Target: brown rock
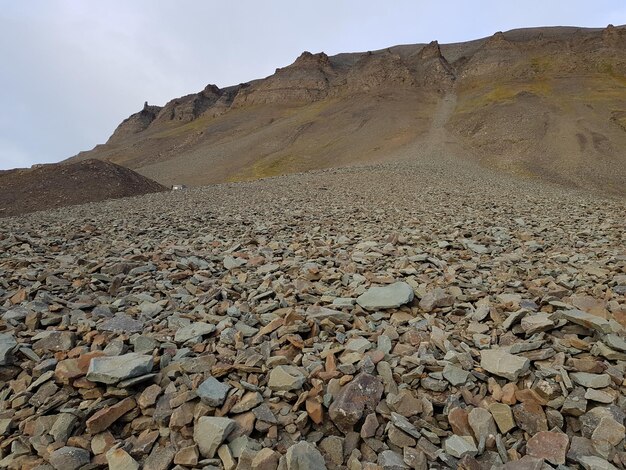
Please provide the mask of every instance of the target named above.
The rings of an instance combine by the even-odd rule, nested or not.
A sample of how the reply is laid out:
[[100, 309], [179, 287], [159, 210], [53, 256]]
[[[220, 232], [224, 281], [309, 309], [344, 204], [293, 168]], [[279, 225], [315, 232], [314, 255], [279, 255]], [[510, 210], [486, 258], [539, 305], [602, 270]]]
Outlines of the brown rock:
[[99, 433], [107, 429], [112, 424], [122, 416], [131, 410], [136, 406], [136, 402], [132, 397], [128, 397], [112, 406], [103, 408], [92, 415], [86, 422], [87, 430], [89, 433], [94, 434]]
[[199, 455], [198, 449], [196, 445], [185, 447], [177, 452], [174, 458], [174, 464], [178, 465], [195, 467], [198, 463]]
[[321, 424], [323, 421], [323, 409], [321, 403], [315, 399], [307, 399], [305, 403], [306, 410], [311, 420], [316, 424]]
[[527, 443], [527, 455], [546, 460], [555, 465], [565, 464], [567, 451], [569, 443], [569, 437], [564, 433], [544, 431], [540, 431], [531, 437]]
[[448, 417], [448, 421], [451, 427], [454, 434], [461, 436], [473, 436], [472, 428], [470, 427], [468, 417], [468, 412], [463, 408], [455, 408], [449, 412]]
[[276, 470], [278, 466], [280, 455], [279, 453], [269, 448], [264, 448], [257, 452], [252, 460], [251, 467], [256, 470]]
[[517, 389], [516, 383], [506, 383], [502, 388], [502, 395], [501, 402], [510, 405], [514, 405], [517, 401], [515, 396]]
[[529, 400], [513, 407], [513, 412], [517, 425], [522, 429], [532, 435], [533, 435], [541, 431], [548, 431], [547, 418], [541, 406], [536, 402]]
[[346, 433], [352, 430], [353, 426], [360, 420], [365, 410], [374, 411], [382, 396], [384, 389], [384, 385], [378, 377], [365, 373], [361, 373], [341, 389], [336, 398], [329, 408], [329, 416], [339, 429]]
[[161, 387], [155, 384], [152, 384], [143, 391], [137, 400], [137, 402], [142, 409], [144, 409], [154, 405], [162, 390]]

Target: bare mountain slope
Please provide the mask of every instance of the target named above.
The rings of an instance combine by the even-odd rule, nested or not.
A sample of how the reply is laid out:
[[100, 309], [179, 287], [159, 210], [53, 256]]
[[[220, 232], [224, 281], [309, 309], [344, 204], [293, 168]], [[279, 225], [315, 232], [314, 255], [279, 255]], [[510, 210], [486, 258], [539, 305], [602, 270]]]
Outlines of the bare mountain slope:
[[216, 182], [240, 180], [320, 168], [402, 159], [473, 158], [485, 165], [513, 173], [618, 193], [626, 190], [626, 28], [609, 26], [603, 30], [563, 27], [514, 30], [478, 40], [441, 46], [437, 43], [398, 46], [378, 51], [335, 55], [303, 53], [293, 64], [277, 70], [271, 77], [223, 89], [210, 85], [201, 92], [173, 100], [163, 107], [147, 106], [121, 123], [107, 143], [72, 159], [101, 158], [129, 167], [164, 184], [178, 182], [196, 185]]
[[132, 196], [162, 191], [167, 188], [127, 168], [108, 162], [93, 159], [67, 164], [42, 165], [31, 169], [18, 169], [0, 172], [0, 217], [20, 214], [109, 199]]

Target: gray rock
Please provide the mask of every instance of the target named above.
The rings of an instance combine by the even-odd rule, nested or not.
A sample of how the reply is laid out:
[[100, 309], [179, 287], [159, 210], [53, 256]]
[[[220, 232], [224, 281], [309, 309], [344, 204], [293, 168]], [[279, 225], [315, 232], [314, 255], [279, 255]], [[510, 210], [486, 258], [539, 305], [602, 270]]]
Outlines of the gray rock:
[[530, 366], [530, 361], [526, 358], [513, 355], [501, 349], [490, 349], [481, 351], [481, 367], [491, 373], [515, 382], [519, 377], [529, 370]]
[[213, 377], [209, 377], [208, 379], [201, 383], [197, 390], [197, 394], [203, 403], [213, 407], [221, 406], [224, 402], [228, 393], [231, 388], [228, 384], [222, 383]]
[[39, 333], [32, 338], [34, 342], [32, 347], [34, 350], [55, 351], [66, 351], [73, 348], [75, 344], [75, 333], [68, 331], [44, 331]]
[[443, 371], [443, 377], [451, 384], [455, 386], [462, 385], [467, 381], [469, 376], [469, 372], [464, 370], [461, 368], [452, 364], [446, 364]]
[[574, 309], [560, 312], [561, 316], [571, 322], [582, 326], [586, 328], [593, 329], [601, 333], [611, 333], [613, 329], [609, 321], [605, 319], [580, 310]]
[[452, 435], [444, 441], [444, 449], [446, 453], [452, 456], [457, 458], [461, 458], [466, 455], [473, 456], [477, 454], [478, 450], [473, 442], [471, 437], [465, 436]]
[[198, 446], [201, 455], [206, 458], [213, 458], [217, 450], [234, 428], [236, 423], [234, 420], [228, 418], [203, 416], [199, 418], [194, 428], [194, 433], [193, 437], [194, 441]]
[[411, 468], [404, 462], [403, 456], [391, 450], [385, 450], [379, 454], [377, 462], [380, 467], [384, 470], [402, 470]]
[[108, 384], [115, 384], [123, 380], [148, 374], [151, 372], [153, 365], [153, 360], [152, 356], [133, 353], [129, 353], [121, 356], [103, 357], [98, 357], [91, 359], [88, 371], [86, 377], [90, 381]]
[[58, 449], [50, 454], [49, 463], [57, 470], [76, 470], [90, 462], [90, 453], [86, 450], [79, 448], [66, 446]]
[[319, 320], [323, 320], [328, 318], [338, 320], [343, 320], [348, 321], [352, 316], [348, 313], [343, 312], [334, 310], [328, 308], [315, 305], [309, 306], [306, 311], [306, 316], [308, 319]]
[[414, 292], [410, 285], [404, 282], [398, 282], [382, 287], [372, 287], [357, 298], [357, 303], [363, 308], [367, 310], [371, 310], [397, 308], [412, 301], [414, 297]]
[[488, 410], [481, 408], [473, 408], [468, 415], [468, 422], [473, 431], [475, 437], [480, 441], [484, 439], [485, 440], [490, 437], [495, 437], [497, 434], [496, 424], [491, 414]]
[[281, 365], [273, 368], [269, 375], [268, 387], [274, 391], [288, 391], [301, 389], [306, 379], [305, 375], [297, 367], [286, 365]]
[[317, 448], [312, 444], [306, 441], [300, 441], [288, 448], [284, 458], [287, 470], [327, 470], [327, 467], [324, 458]]
[[626, 339], [614, 334], [608, 334], [603, 340], [604, 343], [611, 348], [619, 351], [626, 352]]
[[14, 337], [11, 333], [0, 333], [0, 366], [9, 365], [13, 360], [13, 352], [16, 348], [17, 342]]
[[606, 460], [602, 458], [594, 456], [584, 456], [579, 458], [579, 462], [585, 470], [618, 470], [618, 468], [613, 465]]
[[409, 422], [407, 418], [395, 412], [391, 412], [391, 421], [394, 426], [415, 438], [418, 439], [422, 436], [421, 435], [418, 429], [414, 425]]
[[603, 388], [608, 387], [611, 383], [611, 377], [607, 374], [595, 374], [583, 372], [574, 372], [569, 374], [570, 378], [575, 382], [582, 386], [590, 388]]
[[209, 324], [202, 322], [196, 322], [181, 328], [177, 330], [174, 338], [176, 342], [183, 343], [191, 339], [204, 336], [213, 332], [217, 327], [213, 324]]
[[117, 313], [114, 317], [103, 321], [98, 327], [99, 330], [104, 331], [121, 331], [125, 333], [134, 333], [143, 331], [144, 326], [143, 322], [138, 321], [126, 314], [121, 313]]
[[3, 320], [7, 322], [21, 322], [25, 320], [27, 315], [30, 311], [26, 308], [21, 306], [17, 306], [5, 312], [2, 316]]
[[223, 262], [224, 267], [228, 270], [235, 269], [244, 265], [247, 263], [245, 259], [239, 258], [235, 258], [229, 255], [228, 255], [224, 257]]

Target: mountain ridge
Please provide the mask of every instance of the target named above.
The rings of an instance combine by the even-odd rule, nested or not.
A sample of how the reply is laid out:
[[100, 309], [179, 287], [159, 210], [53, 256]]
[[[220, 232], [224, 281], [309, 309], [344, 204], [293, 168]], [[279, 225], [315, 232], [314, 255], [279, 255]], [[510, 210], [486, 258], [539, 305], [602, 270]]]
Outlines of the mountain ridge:
[[457, 141], [458, 158], [474, 158], [482, 164], [522, 175], [545, 178], [566, 184], [621, 193], [626, 179], [626, 161], [621, 148], [626, 148], [626, 28], [610, 26], [603, 28], [553, 27], [513, 30], [462, 43], [400, 45], [374, 51], [330, 55], [304, 52], [291, 64], [262, 79], [222, 88], [210, 84], [201, 91], [174, 99], [162, 106], [147, 106], [122, 122], [106, 143], [68, 159], [100, 158], [124, 165], [164, 184], [181, 183], [196, 185], [249, 179], [312, 169], [409, 158], [427, 159], [435, 157], [423, 153], [424, 141], [430, 139], [431, 120], [439, 103], [454, 94], [455, 107], [438, 133], [443, 140], [434, 147], [446, 148], [446, 141]]

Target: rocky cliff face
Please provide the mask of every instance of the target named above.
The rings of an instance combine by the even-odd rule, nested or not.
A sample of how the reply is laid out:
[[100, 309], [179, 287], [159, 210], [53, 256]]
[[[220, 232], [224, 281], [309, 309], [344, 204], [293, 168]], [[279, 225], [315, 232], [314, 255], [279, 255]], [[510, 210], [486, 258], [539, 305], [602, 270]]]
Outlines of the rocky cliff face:
[[610, 171], [611, 167], [626, 168], [625, 156], [619, 149], [626, 147], [623, 115], [626, 111], [626, 28], [610, 26], [604, 29], [544, 28], [499, 32], [490, 37], [465, 43], [441, 45], [437, 43], [398, 46], [383, 50], [332, 56], [305, 52], [292, 63], [266, 78], [222, 89], [210, 84], [203, 91], [172, 100], [163, 107], [148, 106], [121, 123], [107, 143], [74, 158], [104, 158], [128, 166], [160, 181], [202, 184], [363, 162], [404, 158], [434, 158], [433, 148], [450, 155], [447, 144], [453, 142], [455, 154], [478, 159], [492, 166], [531, 175], [549, 175], [553, 180], [586, 185], [619, 187], [626, 170]]

